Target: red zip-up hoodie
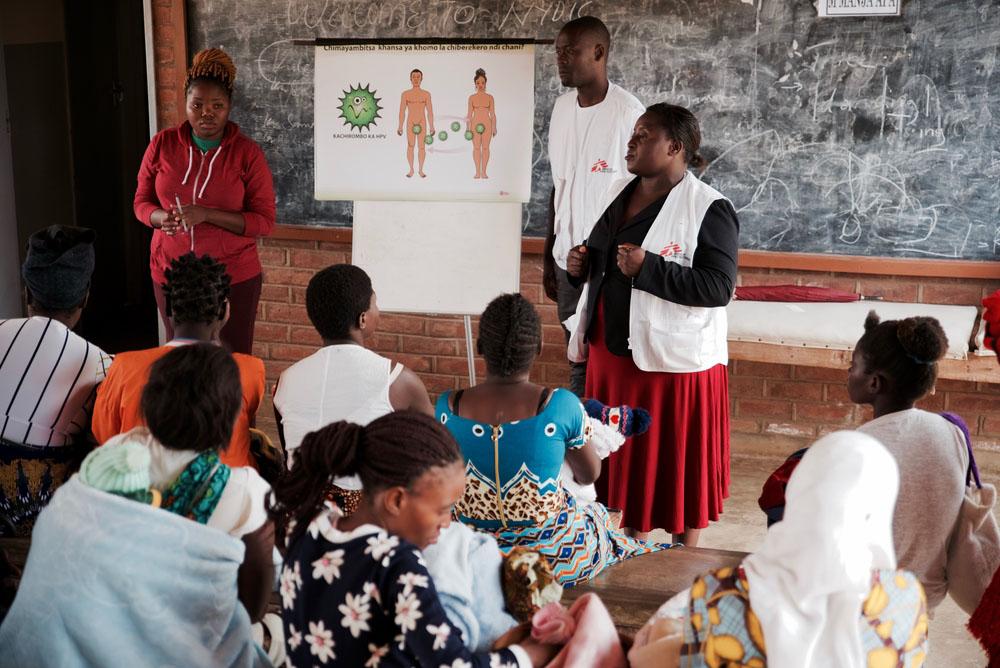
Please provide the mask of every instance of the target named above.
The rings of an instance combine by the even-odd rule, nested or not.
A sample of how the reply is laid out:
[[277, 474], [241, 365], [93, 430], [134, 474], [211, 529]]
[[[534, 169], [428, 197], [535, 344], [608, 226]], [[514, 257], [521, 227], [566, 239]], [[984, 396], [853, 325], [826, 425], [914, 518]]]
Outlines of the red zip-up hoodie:
[[144, 155], [138, 175], [138, 184], [134, 200], [134, 212], [139, 221], [150, 226], [150, 217], [156, 209], [170, 210], [178, 197], [183, 205], [196, 204], [210, 208], [242, 213], [245, 221], [244, 233], [239, 235], [208, 223], [199, 224], [190, 232], [179, 232], [172, 237], [155, 228], [151, 246], [150, 266], [153, 280], [162, 285], [165, 281], [164, 271], [172, 260], [192, 250], [198, 255], [208, 254], [225, 265], [233, 284], [245, 281], [262, 273], [255, 238], [269, 235], [275, 226], [276, 211], [272, 176], [263, 153], [258, 145], [239, 131], [238, 125], [228, 121], [219, 147], [203, 154], [192, 141], [190, 124], [186, 121], [179, 126], [159, 132], [152, 139]]

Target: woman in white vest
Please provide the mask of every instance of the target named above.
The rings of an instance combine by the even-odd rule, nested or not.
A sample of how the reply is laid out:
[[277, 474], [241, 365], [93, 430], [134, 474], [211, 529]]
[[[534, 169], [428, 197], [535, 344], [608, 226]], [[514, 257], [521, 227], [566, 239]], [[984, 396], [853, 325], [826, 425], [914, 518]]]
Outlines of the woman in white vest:
[[[332, 423], [344, 420], [364, 426], [375, 419], [393, 411], [413, 410], [433, 416], [433, 409], [423, 382], [413, 371], [368, 349], [365, 344], [376, 331], [380, 315], [370, 277], [360, 268], [349, 264], [338, 264], [323, 269], [312, 277], [306, 291], [306, 309], [311, 322], [323, 341], [323, 347], [285, 370], [279, 378], [273, 400], [280, 438], [287, 453], [287, 464], [291, 467], [293, 455], [305, 435]], [[344, 513], [351, 514], [360, 498], [362, 485], [357, 475], [334, 478], [330, 495]]]
[[729, 442], [726, 307], [732, 296], [736, 279], [739, 227], [733, 204], [687, 169], [705, 164], [698, 152], [701, 138], [697, 119], [683, 107], [661, 103], [650, 106], [637, 122], [625, 158], [631, 176], [610, 187], [608, 205], [586, 243], [571, 250], [566, 268], [572, 280], [586, 284], [576, 314], [565, 323], [571, 334], [569, 356], [572, 361], [589, 359], [585, 394], [610, 403], [647, 407], [653, 417], [651, 429], [611, 456], [598, 484], [599, 495], [609, 507], [623, 510], [622, 524], [639, 537], [656, 527], [672, 531], [675, 541], [696, 545], [700, 529], [720, 516], [729, 486]]

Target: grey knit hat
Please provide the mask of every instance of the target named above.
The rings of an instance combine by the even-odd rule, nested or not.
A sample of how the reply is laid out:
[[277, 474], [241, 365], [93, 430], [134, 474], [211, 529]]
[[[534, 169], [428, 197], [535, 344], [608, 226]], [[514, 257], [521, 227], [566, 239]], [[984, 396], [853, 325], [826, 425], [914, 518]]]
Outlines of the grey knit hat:
[[53, 225], [31, 235], [28, 241], [27, 255], [22, 266], [22, 277], [36, 303], [48, 309], [61, 310], [70, 309], [81, 305], [88, 291], [95, 264], [95, 253], [93, 245], [96, 238], [95, 232], [88, 228], [58, 225]]

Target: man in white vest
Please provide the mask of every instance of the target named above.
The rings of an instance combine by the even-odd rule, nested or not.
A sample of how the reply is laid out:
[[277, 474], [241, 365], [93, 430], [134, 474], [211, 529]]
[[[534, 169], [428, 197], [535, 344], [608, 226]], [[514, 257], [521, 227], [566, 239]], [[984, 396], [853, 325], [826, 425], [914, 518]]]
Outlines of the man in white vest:
[[[575, 313], [580, 293], [567, 279], [566, 260], [570, 249], [584, 242], [602, 213], [607, 188], [615, 181], [627, 175], [624, 156], [635, 122], [645, 109], [638, 99], [607, 79], [607, 60], [610, 49], [610, 35], [604, 23], [595, 17], [584, 16], [564, 24], [556, 40], [556, 58], [560, 80], [564, 86], [574, 89], [560, 96], [554, 104], [549, 127], [548, 150], [553, 182], [543, 264], [543, 287], [548, 298], [556, 302], [560, 321], [564, 322]], [[571, 363], [570, 389], [579, 396], [583, 395], [587, 363]]]

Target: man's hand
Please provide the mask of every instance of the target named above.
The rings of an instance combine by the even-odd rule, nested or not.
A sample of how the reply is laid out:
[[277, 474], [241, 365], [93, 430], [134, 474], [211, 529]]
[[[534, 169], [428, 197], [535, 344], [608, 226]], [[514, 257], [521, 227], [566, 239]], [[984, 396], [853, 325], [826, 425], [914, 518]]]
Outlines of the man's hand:
[[584, 278], [587, 273], [589, 260], [587, 247], [583, 244], [572, 248], [569, 252], [567, 258], [567, 273], [572, 277], [577, 279]]

